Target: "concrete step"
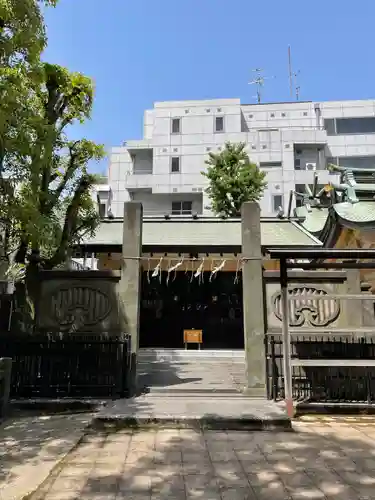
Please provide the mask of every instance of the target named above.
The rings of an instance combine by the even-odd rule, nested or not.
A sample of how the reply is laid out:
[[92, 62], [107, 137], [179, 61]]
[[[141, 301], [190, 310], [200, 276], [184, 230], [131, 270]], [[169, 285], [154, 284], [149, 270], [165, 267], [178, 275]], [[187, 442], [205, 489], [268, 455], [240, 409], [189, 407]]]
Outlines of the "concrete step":
[[242, 393], [235, 389], [204, 389], [188, 389], [184, 388], [180, 389], [168, 388], [159, 388], [151, 387], [144, 392], [148, 394], [152, 397], [181, 397], [185, 398], [200, 397], [209, 397], [222, 398], [226, 399], [236, 397], [243, 397]]
[[252, 398], [223, 395], [219, 397], [203, 397], [199, 395], [193, 394], [176, 397], [157, 395], [151, 393], [134, 398], [118, 400], [110, 403], [95, 416], [93, 424], [95, 428], [147, 427], [160, 427], [169, 428], [173, 427], [217, 429], [224, 430], [246, 430], [250, 431], [271, 430], [291, 430], [291, 421], [287, 416], [284, 408], [274, 402], [261, 398]]
[[244, 350], [195, 350], [173, 349], [140, 349], [138, 355], [139, 362], [152, 361], [165, 361], [174, 362], [191, 360], [193, 362], [200, 360], [212, 362], [216, 362], [219, 360], [225, 360], [242, 363], [245, 363], [245, 355]]

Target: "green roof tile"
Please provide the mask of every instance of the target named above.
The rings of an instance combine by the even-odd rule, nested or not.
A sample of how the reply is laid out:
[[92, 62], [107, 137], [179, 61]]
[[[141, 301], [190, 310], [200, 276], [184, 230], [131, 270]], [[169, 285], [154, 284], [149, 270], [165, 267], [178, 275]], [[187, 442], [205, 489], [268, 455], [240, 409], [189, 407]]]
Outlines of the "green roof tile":
[[300, 223], [307, 231], [314, 234], [318, 233], [323, 230], [327, 220], [328, 214], [328, 209], [315, 207], [311, 208], [311, 211], [308, 211], [306, 207], [302, 206], [295, 209], [296, 216], [299, 217], [304, 218], [304, 221]]
[[371, 202], [358, 202], [353, 204], [349, 202], [337, 203], [333, 207], [338, 216], [344, 221], [361, 224], [375, 223], [375, 202], [369, 201]]
[[[206, 219], [202, 218], [197, 220], [188, 219], [180, 220], [143, 220], [143, 245], [150, 246], [241, 246], [241, 224], [239, 220]], [[321, 242], [296, 223], [292, 221], [276, 219], [261, 220], [261, 242], [264, 247], [277, 246], [320, 246]], [[94, 246], [107, 245], [122, 246], [122, 220], [110, 220], [102, 222], [97, 230], [95, 237], [84, 240], [81, 244]]]

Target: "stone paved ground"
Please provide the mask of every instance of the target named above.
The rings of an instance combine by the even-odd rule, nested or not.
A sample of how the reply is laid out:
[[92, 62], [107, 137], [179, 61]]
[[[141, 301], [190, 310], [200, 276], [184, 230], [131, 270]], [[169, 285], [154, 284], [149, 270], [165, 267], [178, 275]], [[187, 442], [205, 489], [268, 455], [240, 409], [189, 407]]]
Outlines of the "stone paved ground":
[[61, 415], [59, 416], [39, 416], [9, 419], [0, 426], [0, 500], [11, 500], [20, 499], [34, 491], [49, 474], [55, 466], [72, 448], [83, 435], [88, 424], [91, 419], [91, 415]]
[[70, 500], [74, 499], [117, 500], [190, 500], [194, 499], [211, 500], [248, 500], [318, 499], [361, 500], [375, 498], [375, 418], [358, 417], [346, 418], [306, 418], [294, 424], [295, 432], [261, 433], [178, 430], [151, 430], [121, 431], [110, 434], [91, 434], [86, 436], [83, 443], [70, 455], [59, 475], [47, 485], [40, 495], [34, 495], [33, 500]]
[[243, 391], [245, 384], [245, 358], [244, 351], [200, 351], [192, 350], [186, 351], [176, 350], [140, 349], [138, 357], [138, 382], [140, 387], [147, 387], [153, 392], [176, 392], [180, 391], [189, 392], [208, 392]]

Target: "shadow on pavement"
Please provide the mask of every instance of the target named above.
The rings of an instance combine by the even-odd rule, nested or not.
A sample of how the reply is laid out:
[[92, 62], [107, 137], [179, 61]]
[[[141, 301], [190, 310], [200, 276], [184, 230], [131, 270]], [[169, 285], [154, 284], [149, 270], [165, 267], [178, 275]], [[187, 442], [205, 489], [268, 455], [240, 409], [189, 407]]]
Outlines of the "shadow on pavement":
[[354, 500], [374, 498], [375, 484], [375, 420], [370, 417], [324, 417], [310, 417], [294, 424], [295, 432], [267, 432], [197, 431], [186, 429], [121, 430], [117, 432], [92, 432], [85, 437], [82, 443], [70, 456], [60, 474], [32, 499], [120, 499], [177, 500], [199, 498], [206, 500], [240, 500], [249, 499], [268, 500], [318, 498], [327, 499]]

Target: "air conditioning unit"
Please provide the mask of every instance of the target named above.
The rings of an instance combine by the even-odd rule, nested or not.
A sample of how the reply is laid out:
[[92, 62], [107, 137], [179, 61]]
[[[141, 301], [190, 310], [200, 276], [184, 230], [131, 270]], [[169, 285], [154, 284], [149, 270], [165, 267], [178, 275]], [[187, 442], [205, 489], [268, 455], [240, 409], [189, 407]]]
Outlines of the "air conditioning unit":
[[177, 193], [178, 191], [178, 189], [177, 188], [173, 188], [172, 191], [173, 193]]
[[192, 188], [192, 191], [195, 192], [197, 191], [197, 188]]
[[307, 163], [306, 166], [306, 170], [315, 171], [316, 171], [316, 165], [317, 167], [316, 163]]

